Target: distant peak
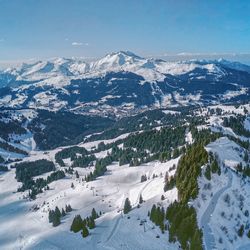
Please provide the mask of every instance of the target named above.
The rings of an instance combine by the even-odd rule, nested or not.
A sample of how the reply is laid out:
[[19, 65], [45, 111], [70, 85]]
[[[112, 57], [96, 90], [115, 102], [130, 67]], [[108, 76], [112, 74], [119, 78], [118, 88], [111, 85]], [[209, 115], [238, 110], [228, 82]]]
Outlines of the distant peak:
[[141, 58], [141, 57], [130, 51], [120, 51], [119, 53], [132, 57], [134, 57]]
[[105, 57], [108, 56], [122, 56], [120, 55], [127, 57], [131, 57], [139, 59], [143, 59], [143, 58], [130, 51], [119, 51], [117, 52], [113, 52], [106, 55]]

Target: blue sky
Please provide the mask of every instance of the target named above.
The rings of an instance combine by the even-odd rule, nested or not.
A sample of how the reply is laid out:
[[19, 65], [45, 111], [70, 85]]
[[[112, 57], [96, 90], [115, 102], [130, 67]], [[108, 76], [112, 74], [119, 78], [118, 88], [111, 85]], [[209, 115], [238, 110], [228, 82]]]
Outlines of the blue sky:
[[203, 55], [214, 53], [222, 54], [241, 53], [250, 54], [250, 1], [246, 0], [162, 0], [45, 0], [0, 0], [0, 61], [23, 60], [31, 58], [44, 58], [60, 56], [71, 57], [99, 57], [109, 52], [123, 50], [130, 50], [140, 55], [149, 56], [173, 55], [184, 52]]

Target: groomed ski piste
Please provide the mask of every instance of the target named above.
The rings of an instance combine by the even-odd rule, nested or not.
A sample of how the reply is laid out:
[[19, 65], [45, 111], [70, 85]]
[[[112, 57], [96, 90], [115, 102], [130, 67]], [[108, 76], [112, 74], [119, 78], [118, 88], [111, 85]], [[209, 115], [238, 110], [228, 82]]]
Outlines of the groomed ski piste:
[[[150, 221], [148, 214], [153, 204], [161, 205], [166, 209], [170, 203], [178, 199], [178, 193], [176, 188], [166, 192], [163, 191], [165, 174], [173, 165], [177, 165], [179, 157], [163, 163], [156, 161], [141, 165], [137, 167], [121, 166], [116, 162], [107, 167], [108, 171], [102, 176], [91, 182], [86, 182], [81, 179], [94, 168], [75, 168], [81, 177], [77, 179], [74, 175], [68, 175], [63, 179], [55, 181], [50, 184], [50, 189], [38, 195], [34, 201], [26, 200], [27, 192], [16, 192], [21, 183], [16, 182], [14, 169], [0, 175], [0, 249], [94, 249], [134, 249], [138, 250], [179, 249], [179, 243], [168, 243], [168, 230], [163, 235], [159, 228]], [[198, 197], [188, 203], [194, 206], [197, 212], [198, 226], [203, 229], [203, 241], [205, 249], [235, 249], [244, 250], [250, 248], [249, 238], [245, 235], [240, 239], [237, 235], [237, 230], [241, 224], [249, 224], [249, 218], [243, 214], [250, 208], [250, 186], [249, 179], [244, 180], [236, 173], [235, 168], [238, 163], [245, 164], [243, 159], [242, 148], [236, 143], [224, 136], [206, 146], [206, 150], [218, 155], [222, 172], [221, 176], [213, 174], [209, 186], [203, 186], [209, 182], [203, 175], [198, 179], [200, 189]], [[96, 221], [96, 228], [90, 231], [90, 236], [83, 238], [80, 233], [70, 232], [70, 227], [75, 215], [80, 214], [82, 218], [90, 215], [93, 208], [102, 215]], [[48, 211], [58, 206], [61, 210], [66, 204], [70, 204], [74, 210], [64, 217], [58, 227], [53, 227], [48, 220]], [[39, 159], [47, 159], [55, 162], [55, 155], [62, 147], [44, 152], [35, 150], [33, 145], [31, 153], [22, 161], [33, 161]], [[222, 126], [218, 117], [215, 115], [210, 117], [208, 127], [215, 129], [221, 127], [225, 136], [230, 129]], [[123, 209], [125, 198], [130, 198], [133, 209], [129, 214], [123, 215]], [[102, 141], [96, 141], [77, 145], [90, 149]], [[111, 140], [103, 140], [104, 143], [109, 143], [128, 136], [128, 133]], [[192, 135], [187, 132], [186, 142], [193, 143]], [[108, 151], [103, 151], [95, 155], [99, 158], [106, 156]], [[141, 176], [146, 174], [148, 180], [141, 183]], [[137, 209], [140, 194], [144, 201]], [[249, 121], [245, 121], [245, 126], [249, 130]], [[168, 175], [174, 175], [175, 170], [171, 170]], [[70, 159], [64, 162], [70, 165]], [[46, 177], [49, 173], [37, 177]], [[229, 201], [224, 196], [229, 195]], [[56, 168], [61, 168], [56, 163]], [[74, 189], [70, 186], [74, 183]], [[34, 144], [33, 139], [29, 142]], [[161, 200], [163, 194], [165, 199]], [[235, 108], [233, 112], [238, 112]]]

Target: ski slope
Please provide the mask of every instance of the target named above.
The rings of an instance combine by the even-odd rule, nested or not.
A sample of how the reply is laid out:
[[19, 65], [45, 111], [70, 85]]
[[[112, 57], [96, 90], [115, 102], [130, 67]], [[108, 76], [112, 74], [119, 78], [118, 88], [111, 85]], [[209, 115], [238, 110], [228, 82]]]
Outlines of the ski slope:
[[[174, 164], [177, 164], [178, 158], [165, 163], [153, 162], [138, 167], [120, 166], [116, 163], [109, 166], [107, 173], [103, 176], [92, 182], [87, 183], [80, 180], [90, 169], [81, 169], [79, 179], [68, 176], [61, 180], [56, 181], [50, 184], [50, 190], [38, 195], [36, 200], [30, 201], [23, 199], [25, 193], [17, 193], [16, 190], [20, 184], [16, 182], [14, 169], [0, 176], [0, 222], [1, 226], [0, 231], [0, 244], [2, 249], [156, 249], [177, 249], [179, 245], [168, 243], [168, 238], [167, 233], [163, 235], [158, 228], [152, 229], [153, 225], [149, 220], [147, 214], [153, 204], [159, 202], [162, 194], [167, 198], [161, 202], [166, 207], [177, 198], [177, 190], [175, 189], [164, 193], [163, 189], [165, 172]], [[79, 232], [77, 234], [70, 232], [70, 226], [75, 215], [80, 214], [83, 218], [90, 215], [92, 208], [95, 208], [97, 212], [103, 212], [102, 216], [96, 220], [97, 227], [91, 231], [91, 235], [84, 240]], [[66, 204], [70, 204], [74, 210], [62, 219], [62, 225], [55, 228], [48, 222], [48, 211], [56, 207], [63, 208]], [[124, 202], [127, 197], [130, 199], [133, 209], [129, 214], [130, 219], [122, 213]], [[140, 208], [137, 208], [140, 193], [145, 201]], [[147, 175], [148, 181], [141, 183], [140, 180], [143, 174]], [[141, 219], [146, 219], [145, 228], [139, 224]], [[70, 188], [73, 181], [75, 188]], [[157, 175], [159, 177], [152, 178], [153, 175]], [[160, 239], [155, 237], [160, 234]], [[32, 161], [32, 155], [28, 158]], [[175, 173], [171, 170], [170, 175]]]

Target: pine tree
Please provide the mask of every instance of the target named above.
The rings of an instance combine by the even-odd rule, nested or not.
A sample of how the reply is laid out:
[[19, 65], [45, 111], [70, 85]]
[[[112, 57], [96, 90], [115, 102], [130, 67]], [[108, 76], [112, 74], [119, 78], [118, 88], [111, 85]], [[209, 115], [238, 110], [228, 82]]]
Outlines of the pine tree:
[[66, 213], [70, 212], [68, 210], [68, 205], [66, 203], [65, 209]]
[[54, 210], [50, 210], [49, 213], [49, 222], [50, 224], [53, 220], [53, 216], [54, 218], [55, 214]]
[[59, 215], [55, 213], [53, 217], [52, 223], [53, 225], [53, 227], [55, 227], [59, 225], [60, 225], [61, 222], [60, 217], [61, 216], [57, 216]]
[[87, 221], [85, 217], [83, 220], [83, 225], [87, 226]]
[[97, 219], [99, 217], [97, 213], [93, 207], [91, 214], [91, 216], [93, 219]]
[[80, 215], [76, 215], [73, 220], [70, 230], [74, 232], [75, 233], [79, 232], [83, 227], [84, 224], [83, 223], [82, 219]]
[[244, 232], [244, 225], [241, 225], [241, 226], [238, 231], [238, 236], [241, 237], [243, 236]]
[[91, 229], [95, 228], [95, 222], [93, 217], [92, 216], [89, 218], [88, 225], [89, 229]]
[[211, 170], [213, 174], [214, 173], [218, 172], [219, 166], [217, 160], [216, 159], [212, 162], [211, 166]]
[[140, 193], [139, 202], [141, 205], [143, 203], [143, 199], [141, 194]]
[[169, 180], [169, 175], [167, 171], [165, 174], [165, 179], [164, 180], [166, 184]]
[[83, 225], [82, 232], [82, 237], [84, 238], [88, 236], [89, 234], [89, 232], [86, 226], [87, 225]]
[[63, 217], [66, 216], [66, 213], [64, 209], [62, 208], [61, 216]]
[[247, 162], [249, 161], [249, 156], [247, 150], [246, 150], [244, 154], [244, 161]]
[[146, 175], [142, 175], [141, 178], [141, 182], [143, 182], [147, 181], [147, 176]]
[[74, 185], [72, 181], [71, 186], [71, 188], [74, 189]]
[[70, 203], [68, 206], [68, 211], [71, 212], [72, 210]]
[[36, 190], [32, 187], [31, 192], [29, 192], [29, 195], [30, 199], [35, 200], [36, 198], [36, 194], [37, 194]]
[[161, 221], [161, 212], [160, 207], [157, 207], [156, 214], [156, 218], [155, 223], [158, 227], [160, 225]]
[[58, 207], [56, 205], [55, 211], [55, 215], [60, 218], [61, 217], [61, 213]]
[[205, 177], [209, 180], [211, 180], [211, 168], [209, 164], [206, 168], [205, 173], [204, 172]]
[[165, 226], [163, 221], [161, 221], [159, 226], [161, 230], [161, 231], [163, 234], [165, 230]]
[[128, 198], [126, 198], [124, 205], [124, 214], [126, 214], [130, 212], [132, 208], [131, 205], [131, 204]]
[[72, 210], [72, 209], [70, 205], [66, 205], [66, 209], [65, 207], [66, 213], [73, 211]]
[[86, 224], [88, 227], [89, 223], [89, 217], [84, 218], [86, 219]]
[[156, 215], [157, 217], [156, 212], [156, 206], [155, 203], [152, 207], [150, 214], [150, 220], [153, 222], [157, 221], [156, 220]]
[[76, 175], [77, 180], [79, 178], [79, 174], [77, 170], [75, 173]]
[[247, 237], [250, 238], [250, 229], [247, 234]]

